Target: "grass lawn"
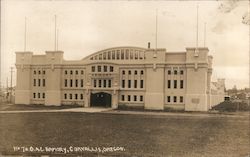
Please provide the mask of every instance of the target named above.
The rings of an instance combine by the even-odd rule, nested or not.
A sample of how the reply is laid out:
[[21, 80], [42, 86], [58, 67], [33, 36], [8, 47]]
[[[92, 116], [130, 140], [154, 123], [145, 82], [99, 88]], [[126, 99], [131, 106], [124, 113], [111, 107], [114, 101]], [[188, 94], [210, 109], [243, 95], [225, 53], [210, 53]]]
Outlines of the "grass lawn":
[[83, 106], [74, 105], [70, 105], [54, 106], [48, 106], [35, 104], [33, 105], [28, 105], [12, 104], [0, 103], [0, 111], [14, 111], [19, 110], [17, 111], [24, 110], [56, 110], [60, 109], [77, 108], [81, 107]]
[[[155, 116], [151, 115], [127, 115], [96, 113], [10, 113], [8, 114], [0, 114], [0, 154], [14, 154], [13, 146], [54, 147], [82, 147], [86, 146], [93, 147], [108, 147], [112, 146], [125, 148], [125, 151], [118, 151], [105, 153], [89, 152], [78, 153], [74, 152], [69, 153], [65, 156], [76, 156], [76, 154], [83, 156], [122, 156], [165, 157], [225, 157], [246, 157], [250, 151], [249, 134], [249, 116], [205, 116], [201, 117], [195, 116], [173, 116], [159, 115]], [[53, 156], [63, 156], [63, 154], [49, 153]], [[30, 154], [26, 152], [26, 155], [40, 155], [41, 153]]]

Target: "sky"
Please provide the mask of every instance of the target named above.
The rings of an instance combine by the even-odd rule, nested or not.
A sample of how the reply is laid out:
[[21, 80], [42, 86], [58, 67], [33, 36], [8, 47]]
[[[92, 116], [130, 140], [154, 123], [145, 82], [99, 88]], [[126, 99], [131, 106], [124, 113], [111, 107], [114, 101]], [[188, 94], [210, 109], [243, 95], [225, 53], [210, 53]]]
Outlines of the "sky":
[[[25, 16], [27, 18], [26, 50], [38, 54], [44, 54], [45, 51], [54, 50], [54, 35], [55, 15], [57, 16], [58, 40], [58, 49], [64, 51], [64, 60], [79, 60], [90, 54], [106, 48], [121, 46], [128, 46], [147, 47], [147, 42], [151, 42], [153, 48], [155, 45], [155, 37], [156, 11], [158, 15], [158, 48], [165, 48], [169, 51], [185, 51], [185, 47], [192, 47], [196, 46], [196, 21], [197, 4], [199, 7], [198, 29], [199, 35], [199, 40], [198, 45], [202, 47], [205, 45], [210, 50], [209, 54], [213, 56], [213, 72], [212, 77], [213, 81], [219, 78], [226, 78], [226, 88], [232, 88], [235, 84], [237, 88], [243, 88], [248, 87], [249, 73], [249, 18], [248, 10], [249, 2], [246, 0], [234, 0], [222, 1], [218, 0], [200, 1], [171, 0], [167, 1], [107, 1], [55, 0], [1, 0], [1, 84], [6, 86], [7, 78], [10, 82], [10, 67], [15, 67], [15, 51], [24, 51], [24, 40]], [[15, 71], [13, 77], [13, 84], [15, 84]], [[206, 36], [206, 42], [204, 42], [204, 36]]]

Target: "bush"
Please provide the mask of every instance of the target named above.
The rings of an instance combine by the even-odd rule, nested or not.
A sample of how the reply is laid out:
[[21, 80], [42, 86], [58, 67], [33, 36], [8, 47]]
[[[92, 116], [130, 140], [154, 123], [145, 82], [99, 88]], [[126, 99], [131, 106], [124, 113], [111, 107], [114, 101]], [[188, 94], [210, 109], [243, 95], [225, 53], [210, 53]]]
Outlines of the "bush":
[[250, 106], [248, 106], [248, 104], [244, 102], [237, 102], [225, 101], [221, 103], [213, 107], [212, 106], [212, 110], [225, 111], [233, 112], [238, 111], [250, 111]]

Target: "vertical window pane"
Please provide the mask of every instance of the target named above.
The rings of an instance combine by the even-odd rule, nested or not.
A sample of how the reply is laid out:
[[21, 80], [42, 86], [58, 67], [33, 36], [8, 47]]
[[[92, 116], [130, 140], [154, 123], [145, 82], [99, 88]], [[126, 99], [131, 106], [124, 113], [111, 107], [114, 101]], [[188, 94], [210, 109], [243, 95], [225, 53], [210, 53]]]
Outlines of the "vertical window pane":
[[174, 80], [174, 88], [177, 88], [177, 80]]
[[134, 80], [134, 88], [137, 88], [137, 80]]
[[109, 80], [109, 88], [110, 88], [112, 84], [111, 80]]
[[64, 84], [65, 87], [67, 87], [67, 79], [65, 79]]
[[145, 88], [143, 86], [144, 82], [142, 79], [140, 82], [140, 88]]

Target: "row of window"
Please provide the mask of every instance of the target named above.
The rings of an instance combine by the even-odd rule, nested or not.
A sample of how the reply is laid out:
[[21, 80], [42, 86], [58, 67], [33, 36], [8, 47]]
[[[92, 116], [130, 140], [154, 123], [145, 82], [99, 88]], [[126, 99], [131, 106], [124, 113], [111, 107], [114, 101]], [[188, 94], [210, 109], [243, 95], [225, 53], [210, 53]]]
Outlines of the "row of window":
[[105, 66], [107, 65], [102, 66], [98, 65], [99, 66], [92, 66], [91, 69], [92, 72], [97, 72], [95, 71], [100, 72], [113, 72], [114, 70], [113, 66]]
[[83, 79], [77, 80], [79, 79], [75, 79], [73, 82], [73, 79], [65, 79], [64, 82], [64, 87], [80, 87], [78, 86], [83, 87], [84, 86], [84, 82]]
[[[177, 75], [178, 74], [178, 70], [172, 70], [174, 71], [168, 70], [168, 75], [175, 74], [173, 75]], [[179, 72], [180, 75], [183, 75], [184, 73], [183, 69], [182, 71], [181, 69]]]
[[[122, 72], [122, 75], [125, 75], [126, 73], [126, 71], [124, 69]], [[134, 72], [134, 75], [137, 75], [138, 73], [138, 71], [136, 69]], [[144, 73], [143, 69], [142, 71], [141, 69], [140, 74], [143, 75]], [[128, 75], [131, 75], [131, 70], [129, 70], [128, 73]]]
[[129, 49], [123, 50], [123, 49], [121, 50], [115, 50], [117, 51], [113, 50], [111, 53], [111, 51], [105, 52], [102, 54], [100, 54], [90, 58], [92, 60], [107, 60], [105, 59], [110, 60], [114, 60], [118, 59], [116, 60], [122, 59], [120, 60], [129, 59], [143, 59], [144, 57], [144, 52], [142, 51], [137, 51], [133, 52], [128, 50]]
[[[178, 83], [177, 84], [178, 81], [177, 80], [173, 80], [173, 88], [175, 88], [176, 90]], [[183, 89], [184, 87], [184, 81], [183, 80], [179, 80], [180, 82], [180, 89]], [[171, 80], [168, 80], [168, 88], [171, 88]]]
[[43, 98], [44, 100], [45, 96], [45, 93], [33, 93], [33, 97], [34, 99], [39, 98], [37, 99]]
[[95, 87], [104, 88], [108, 88], [106, 87], [111, 88], [112, 86], [112, 80], [111, 79], [105, 80], [107, 79], [94, 79], [93, 82], [93, 87], [97, 88]]
[[33, 72], [33, 74], [37, 74], [37, 72], [40, 76], [40, 74], [44, 74], [45, 76], [45, 70], [41, 71], [41, 70], [36, 71], [35, 69]]
[[[141, 87], [139, 88], [144, 88], [144, 84], [143, 86], [144, 82], [144, 80], [140, 80], [140, 85], [138, 86], [137, 80], [134, 80], [134, 85], [133, 83], [134, 87], [133, 88], [138, 88]], [[127, 80], [127, 88], [131, 88], [131, 80]], [[124, 80], [122, 80], [122, 88], [125, 88], [126, 86], [126, 81]]]
[[127, 99], [125, 100], [125, 95], [121, 95], [121, 101], [128, 101], [132, 101], [132, 97], [134, 102], [138, 101], [143, 102], [143, 95], [137, 96], [138, 95], [133, 95], [133, 98], [131, 95], [127, 95]]
[[45, 79], [34, 79], [33, 82], [33, 86], [40, 86], [38, 87], [42, 86], [45, 87]]
[[64, 73], [66, 76], [69, 72], [70, 75], [76, 74], [74, 75], [78, 75], [80, 73], [82, 76], [84, 73], [84, 71], [83, 70], [77, 71], [79, 70], [72, 71], [74, 70], [68, 70], [70, 71], [66, 70], [65, 69]]
[[71, 99], [79, 100], [77, 99], [83, 100], [83, 94], [76, 94], [78, 93], [74, 94], [70, 93], [71, 94], [64, 93], [64, 99], [66, 100], [68, 99], [73, 100]]
[[[172, 100], [175, 104], [177, 101], [177, 96], [173, 96], [172, 98], [174, 99]], [[179, 99], [179, 103], [183, 103], [184, 99], [183, 101], [183, 96], [180, 96]], [[170, 103], [171, 101], [171, 96], [167, 96], [167, 102]]]

